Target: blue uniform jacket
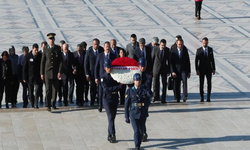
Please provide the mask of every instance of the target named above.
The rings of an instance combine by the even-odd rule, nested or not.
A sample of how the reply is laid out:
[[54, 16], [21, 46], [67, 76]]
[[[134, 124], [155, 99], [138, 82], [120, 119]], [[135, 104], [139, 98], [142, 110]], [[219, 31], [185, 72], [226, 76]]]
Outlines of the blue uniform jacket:
[[[151, 90], [152, 77], [151, 73], [150, 75], [147, 71], [143, 71], [145, 72], [142, 72], [142, 76], [141, 87], [145, 88], [149, 88], [146, 90]], [[134, 86], [134, 84], [129, 84], [128, 87], [130, 88]]]
[[[127, 118], [127, 120], [130, 116], [130, 118], [139, 119], [146, 119], [144, 118], [148, 117], [148, 108], [150, 101], [149, 97], [153, 94], [152, 93], [151, 90], [147, 90], [145, 87], [144, 89], [141, 85], [141, 87], [137, 89], [134, 87], [131, 88], [127, 90], [125, 98], [125, 118]], [[141, 107], [133, 106], [133, 103], [144, 103], [144, 106]]]
[[105, 75], [101, 77], [101, 84], [103, 88], [103, 104], [107, 103], [116, 102], [118, 103], [118, 91], [121, 89], [122, 85], [117, 82], [112, 78], [110, 74], [105, 73]]

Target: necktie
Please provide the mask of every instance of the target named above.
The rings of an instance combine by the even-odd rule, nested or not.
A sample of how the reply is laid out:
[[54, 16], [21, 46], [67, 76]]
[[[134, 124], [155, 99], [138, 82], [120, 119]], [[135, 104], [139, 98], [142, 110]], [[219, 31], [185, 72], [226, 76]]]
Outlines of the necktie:
[[98, 52], [96, 51], [95, 53], [97, 57]]
[[180, 50], [178, 51], [179, 55], [180, 60], [181, 58], [181, 54], [182, 50]]
[[[66, 54], [64, 59], [67, 64], [67, 56]], [[80, 59], [81, 61], [81, 58]]]
[[137, 46], [133, 45], [133, 49], [137, 48], [135, 47]]
[[141, 58], [142, 57], [144, 57], [144, 50], [142, 50]]
[[80, 66], [82, 63], [82, 58], [80, 53], [79, 52], [79, 57], [78, 58]]
[[206, 48], [205, 51], [205, 56], [208, 56], [208, 53]]
[[108, 54], [104, 57], [107, 59], [108, 59]]
[[160, 55], [161, 53], [161, 59], [163, 59], [163, 50], [159, 50], [161, 51]]

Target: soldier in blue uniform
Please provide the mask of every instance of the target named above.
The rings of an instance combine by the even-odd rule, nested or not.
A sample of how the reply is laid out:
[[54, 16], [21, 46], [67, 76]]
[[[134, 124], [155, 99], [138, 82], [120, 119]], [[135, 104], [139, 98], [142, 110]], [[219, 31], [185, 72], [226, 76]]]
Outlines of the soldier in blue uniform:
[[132, 88], [128, 89], [125, 98], [125, 113], [126, 123], [130, 123], [130, 119], [131, 119], [131, 123], [134, 131], [134, 141], [136, 150], [138, 150], [141, 148], [140, 147], [145, 129], [144, 130], [147, 116], [148, 118], [148, 108], [150, 101], [149, 97], [153, 96], [152, 95], [152, 91], [148, 89], [141, 86], [141, 75], [138, 73], [136, 73], [133, 77], [134, 81], [134, 85]]
[[[152, 75], [148, 72], [146, 70], [147, 65], [146, 63], [146, 59], [143, 57], [139, 59], [139, 66], [140, 70], [142, 73], [141, 87], [142, 87], [148, 90], [149, 91], [151, 91], [152, 77]], [[145, 123], [143, 135], [142, 142], [145, 142], [146, 141], [148, 136], [146, 132], [146, 123]], [[149, 99], [146, 101], [150, 101], [150, 97], [146, 97]]]
[[117, 111], [118, 101], [118, 91], [121, 89], [122, 85], [123, 84], [120, 84], [113, 79], [110, 74], [111, 70], [111, 60], [109, 59], [105, 59], [104, 64], [104, 68], [106, 72], [101, 78], [101, 84], [103, 88], [103, 105], [106, 111], [106, 112], [108, 119], [108, 140], [110, 143], [114, 143], [116, 142], [115, 129], [115, 119]]

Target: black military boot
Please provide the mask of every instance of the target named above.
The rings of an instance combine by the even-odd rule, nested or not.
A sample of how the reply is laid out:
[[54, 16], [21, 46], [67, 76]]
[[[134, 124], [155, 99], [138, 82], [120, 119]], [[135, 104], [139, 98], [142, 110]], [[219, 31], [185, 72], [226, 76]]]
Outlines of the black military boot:
[[144, 134], [143, 132], [142, 142], [146, 142], [147, 140], [147, 138], [148, 136], [146, 132]]
[[116, 143], [116, 138], [115, 134], [111, 134], [110, 143]]

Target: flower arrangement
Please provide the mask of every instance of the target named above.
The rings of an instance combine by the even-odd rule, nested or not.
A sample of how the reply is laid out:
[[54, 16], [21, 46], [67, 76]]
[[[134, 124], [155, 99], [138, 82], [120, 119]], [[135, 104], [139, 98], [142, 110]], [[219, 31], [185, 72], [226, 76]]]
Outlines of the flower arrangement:
[[122, 57], [120, 58], [116, 58], [116, 59], [112, 61], [112, 66], [135, 66], [139, 67], [139, 65], [137, 61], [131, 58], [127, 57]]
[[122, 83], [123, 84], [132, 84], [133, 82], [133, 76], [135, 73], [139, 73], [141, 74], [139, 67], [138, 62], [131, 58], [125, 57], [115, 59], [112, 63], [112, 69], [111, 74], [112, 78], [118, 82]]

